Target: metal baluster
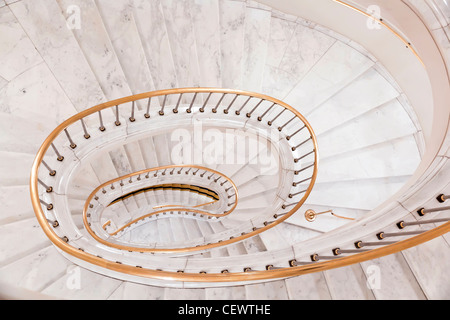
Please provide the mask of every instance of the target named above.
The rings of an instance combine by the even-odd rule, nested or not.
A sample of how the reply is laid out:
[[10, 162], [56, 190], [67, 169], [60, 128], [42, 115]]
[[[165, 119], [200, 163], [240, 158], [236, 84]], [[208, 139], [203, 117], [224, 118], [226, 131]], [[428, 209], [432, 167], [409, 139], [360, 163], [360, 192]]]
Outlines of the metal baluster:
[[298, 145], [294, 147], [292, 147], [292, 151], [296, 151], [296, 149], [302, 146], [312, 139], [312, 137], [311, 137], [307, 139]]
[[129, 117], [130, 122], [135, 122], [136, 118], [135, 120], [135, 101], [132, 101], [132, 109], [130, 119]]
[[236, 100], [240, 95], [236, 95], [230, 104], [227, 109], [224, 110], [224, 113], [227, 114], [228, 114], [230, 109], [235, 102]]
[[381, 232], [377, 234], [377, 238], [380, 240], [382, 240], [388, 237], [393, 237], [411, 235], [419, 235], [425, 232], [426, 231], [409, 231], [409, 232], [391, 233], [387, 233]]
[[49, 171], [50, 176], [54, 176], [56, 175], [56, 171], [50, 168], [44, 160], [42, 160], [42, 163]]
[[370, 250], [358, 249], [344, 249], [336, 248], [332, 250], [333, 254], [336, 256], [343, 254], [351, 254], [363, 252], [369, 251]]
[[102, 132], [106, 130], [105, 125], [104, 127], [103, 120], [101, 110], [98, 111], [99, 116], [100, 124], [99, 130], [102, 131]]
[[214, 113], [217, 113], [217, 110], [225, 97], [227, 94], [228, 93], [224, 93], [221, 98], [217, 104], [213, 110], [212, 108], [212, 112]]
[[64, 131], [69, 141], [70, 145], [71, 148], [74, 149], [78, 146], [73, 142], [73, 140], [71, 138], [71, 137], [68, 132], [67, 129], [64, 129]]
[[438, 196], [437, 199], [440, 203], [444, 203], [446, 200], [450, 199], [450, 195], [448, 195], [442, 194]]
[[185, 173], [187, 176], [189, 173], [192, 169], [193, 168], [189, 168]]
[[85, 123], [83, 119], [80, 119], [84, 133], [84, 137], [85, 139], [89, 139], [91, 137], [89, 133], [88, 134], [87, 129]]
[[354, 244], [357, 249], [359, 249], [364, 247], [373, 246], [379, 246], [395, 244], [396, 243], [395, 241], [391, 241], [375, 242], [368, 242], [358, 241]]
[[282, 205], [282, 209], [284, 210], [289, 207], [297, 205], [297, 203], [290, 203], [292, 204]]
[[48, 219], [46, 219], [48, 223], [49, 223], [51, 224], [53, 228], [55, 228], [59, 226], [59, 222], [55, 220], [55, 221]]
[[191, 113], [192, 112], [192, 108], [196, 99], [196, 98], [198, 94], [199, 93], [195, 93], [191, 103], [189, 107], [186, 111], [187, 113]]
[[115, 124], [116, 126], [120, 126], [121, 124], [121, 122], [119, 120], [119, 107], [117, 104], [115, 108], [116, 110], [115, 115], [116, 113], [116, 119]]
[[144, 113], [144, 117], [148, 119], [149, 117], [150, 119], [150, 114], [149, 114], [151, 103], [151, 99], [153, 98], [149, 97], [148, 100], [147, 109], [145, 115]]
[[275, 219], [279, 219], [278, 218], [283, 216], [289, 213], [283, 213], [281, 214], [276, 214], [273, 216]]
[[315, 164], [314, 163], [302, 169], [295, 171], [294, 172], [295, 175], [298, 175], [302, 172], [312, 167], [314, 167]]
[[203, 105], [199, 110], [199, 111], [203, 113], [205, 110], [205, 108], [212, 94], [212, 92], [210, 93], [209, 94], [206, 100]]
[[306, 193], [307, 191], [307, 189], [293, 194], [289, 194], [289, 198], [292, 198], [300, 194]]
[[279, 127], [278, 126], [278, 131], [280, 132], [295, 119], [298, 117], [295, 116], [285, 124], [283, 126]]
[[262, 121], [265, 116], [271, 111], [276, 104], [275, 102], [270, 108], [263, 113], [264, 114], [257, 118], [258, 119], [258, 121]]
[[181, 174], [184, 168], [182, 166], [179, 171], [176, 173]]
[[46, 205], [46, 207], [48, 211], [53, 210], [53, 204], [49, 204], [41, 199], [39, 199], [41, 204], [43, 204], [45, 207]]
[[421, 216], [423, 216], [428, 213], [437, 212], [441, 211], [450, 210], [450, 206], [448, 206], [446, 207], [437, 208], [427, 209], [423, 208], [418, 210], [418, 214]]
[[213, 181], [216, 183], [222, 178], [222, 177], [223, 176], [219, 176], [218, 178]]
[[167, 95], [164, 96], [163, 104], [160, 111], [159, 110], [159, 115], [162, 116], [165, 114], [164, 111], [164, 110], [166, 103], [167, 99]]
[[309, 178], [296, 182], [293, 183], [293, 186], [296, 187], [297, 185], [312, 179], [312, 177], [309, 177]]
[[257, 109], [265, 100], [263, 98], [250, 112], [246, 114], [247, 118], [251, 118], [252, 115]]
[[240, 115], [241, 112], [245, 107], [248, 103], [253, 97], [250, 96], [246, 101], [241, 107], [240, 109], [235, 112], [236, 115]]
[[181, 93], [177, 102], [176, 106], [173, 110], [173, 113], [177, 114], [178, 112], [179, 107], [182, 99], [183, 93]]
[[294, 160], [295, 163], [297, 163], [301, 160], [314, 153], [316, 151], [314, 150], [310, 152], [311, 153], [306, 154], [303, 156], [299, 158], [295, 159]]
[[289, 136], [285, 138], [289, 141], [291, 139], [300, 132], [306, 128], [306, 125], [303, 126], [303, 127], [290, 136]]
[[441, 219], [427, 220], [423, 221], [409, 222], [402, 221], [398, 223], [397, 224], [397, 225], [399, 229], [403, 229], [408, 226], [420, 225], [424, 224], [428, 224], [437, 223], [446, 222], [450, 221], [450, 218], [445, 218]]
[[214, 172], [212, 175], [211, 173], [211, 175], [207, 177], [209, 181], [215, 174]]
[[53, 149], [57, 156], [57, 160], [59, 161], [63, 161], [64, 159], [64, 157], [59, 153], [57, 149], [52, 142], [51, 145]]
[[51, 193], [53, 190], [54, 189], [50, 186], [48, 186], [43, 182], [39, 179], [38, 178], [38, 182], [45, 188], [47, 193]]
[[273, 120], [268, 122], [268, 125], [271, 126], [276, 119], [277, 119], [286, 111], [285, 107]]

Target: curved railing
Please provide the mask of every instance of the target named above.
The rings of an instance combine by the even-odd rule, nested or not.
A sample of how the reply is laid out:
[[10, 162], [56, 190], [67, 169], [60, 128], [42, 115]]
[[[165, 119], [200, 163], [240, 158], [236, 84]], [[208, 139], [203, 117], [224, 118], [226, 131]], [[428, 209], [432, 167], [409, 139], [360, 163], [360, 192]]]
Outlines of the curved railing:
[[[193, 252], [225, 246], [250, 238], [284, 222], [301, 207], [312, 190], [317, 174], [318, 165], [317, 142], [312, 128], [299, 112], [285, 103], [267, 96], [246, 92], [221, 89], [194, 88], [150, 92], [105, 103], [80, 113], [62, 123], [45, 141], [38, 153], [32, 168], [30, 183], [32, 204], [41, 227], [52, 242], [64, 252], [84, 262], [116, 272], [138, 277], [193, 282], [230, 282], [253, 281], [288, 277], [340, 267], [380, 257], [412, 247], [444, 234], [450, 230], [448, 219], [440, 217], [421, 220], [422, 216], [436, 212], [449, 212], [450, 207], [442, 206], [418, 209], [414, 221], [402, 220], [390, 228], [396, 228], [396, 233], [388, 228], [350, 242], [329, 244], [329, 249], [317, 250], [313, 247], [308, 254], [297, 254], [294, 247], [287, 250], [270, 251], [267, 256], [261, 255], [256, 259], [250, 255], [248, 259], [243, 255], [240, 261], [207, 269], [206, 265], [185, 270], [180, 266], [176, 271], [173, 266], [165, 270], [165, 264], [161, 263], [159, 267], [147, 266], [145, 259], [134, 264], [129, 261], [114, 261], [100, 256], [93, 247], [63, 234], [67, 231], [62, 223], [52, 216], [52, 212], [65, 209], [60, 207], [61, 202], [53, 203], [52, 199], [56, 201], [58, 197], [51, 198], [68, 181], [59, 177], [59, 170], [64, 170], [65, 157], [70, 158], [72, 150], [83, 147], [83, 141], [95, 138], [92, 130], [96, 128], [99, 136], [113, 127], [120, 127], [125, 120], [119, 116], [124, 113], [123, 105], [131, 102], [127, 119], [129, 127], [124, 134], [131, 132], [134, 124], [171, 113], [175, 115], [186, 114], [203, 114], [210, 111], [213, 116], [222, 110], [224, 115], [231, 115], [254, 120], [269, 127], [275, 127], [289, 145], [292, 153], [292, 162], [290, 166], [295, 180], [279, 212], [274, 212], [271, 220], [261, 221], [261, 225], [239, 235], [218, 242], [192, 248], [181, 248]], [[84, 213], [88, 214], [95, 191], [86, 203]], [[138, 110], [136, 101], [147, 100], [146, 108]], [[70, 135], [76, 123], [81, 123], [79, 134]], [[438, 196], [439, 203], [444, 203], [450, 197], [444, 194]], [[194, 95], [186, 105], [180, 102], [189, 94]], [[219, 96], [213, 106], [208, 104], [214, 94]], [[158, 98], [158, 108], [152, 107], [151, 98]], [[107, 110], [111, 111], [112, 124], [104, 115]], [[444, 223], [434, 228], [423, 229], [422, 226]], [[298, 133], [308, 131], [310, 137], [306, 139]], [[312, 145], [312, 151], [304, 151], [309, 141]], [[207, 98], [198, 103], [200, 94], [206, 94]], [[246, 97], [241, 105], [236, 103], [239, 97]], [[223, 104], [226, 95], [231, 97], [227, 103]], [[264, 102], [269, 102], [269, 106], [263, 109]], [[97, 114], [99, 118], [93, 119], [88, 117]], [[175, 101], [170, 109], [169, 100]], [[248, 104], [252, 100], [256, 101], [254, 105]], [[303, 252], [307, 252], [308, 248], [302, 248]], [[310, 175], [301, 175], [311, 171]], [[387, 237], [394, 241], [386, 241]], [[182, 263], [186, 268], [186, 260]], [[87, 247], [81, 247], [82, 243]]]
[[[136, 95], [101, 104], [78, 114], [65, 121], [53, 131], [40, 148], [33, 165], [30, 179], [31, 199], [37, 218], [45, 233], [55, 245], [65, 252], [84, 261], [105, 267], [111, 264], [95, 254], [89, 254], [82, 248], [71, 246], [71, 237], [64, 234], [63, 224], [50, 213], [65, 210], [52, 202], [52, 194], [64, 194], [64, 191], [53, 192], [64, 187], [59, 178], [59, 169], [64, 170], [65, 157], [78, 149], [87, 148], [88, 140], [98, 139], [103, 133], [112, 131], [115, 138], [133, 131], [132, 126], [141, 122], [163, 117], [169, 114], [177, 116], [209, 113], [213, 116], [221, 112], [226, 116], [244, 117], [246, 123], [252, 119], [254, 123], [269, 129], [275, 128], [289, 146], [291, 162], [287, 167], [294, 178], [290, 191], [280, 207], [281, 212], [274, 212], [269, 220], [262, 220], [260, 226], [254, 226], [247, 232], [211, 243], [190, 248], [182, 248], [183, 251], [190, 250], [195, 251], [224, 246], [244, 240], [263, 232], [283, 222], [295, 213], [302, 205], [312, 190], [317, 175], [318, 161], [317, 142], [312, 128], [303, 116], [295, 109], [281, 101], [264, 95], [236, 90], [203, 88], [187, 88], [164, 90]], [[127, 128], [116, 134], [111, 128], [120, 128], [126, 122]], [[86, 219], [90, 205], [87, 200], [85, 209]], [[40, 187], [46, 191], [40, 195]], [[79, 239], [80, 235], [75, 233], [74, 238]], [[281, 161], [287, 161], [285, 156]], [[147, 106], [139, 109], [143, 105]]]
[[[211, 197], [212, 201], [191, 207], [181, 204], [157, 206], [153, 207], [154, 211], [135, 218], [108, 235], [114, 236], [133, 225], [145, 219], [153, 217], [158, 218], [159, 215], [172, 214], [176, 212], [208, 219], [225, 217], [232, 213], [238, 205], [239, 200], [239, 196], [237, 188], [233, 181], [228, 177], [215, 170], [201, 166], [171, 165], [170, 166], [158, 167], [129, 174], [104, 183], [99, 186], [91, 193], [86, 201], [83, 211], [83, 220], [84, 226], [89, 233], [97, 242], [122, 250], [142, 252], [168, 252], [179, 251], [183, 252], [199, 250], [201, 248], [208, 248], [212, 245], [177, 248], [163, 248], [135, 247], [128, 245], [123, 245], [109, 241], [99, 236], [97, 232], [92, 229], [94, 215], [98, 215], [96, 219], [99, 224], [100, 221], [101, 209], [106, 208], [124, 198], [123, 196], [118, 198], [113, 195], [105, 198], [105, 196], [112, 192], [115, 194], [120, 193], [114, 185], [122, 186], [126, 183], [129, 185], [136, 181], [140, 187], [137, 192], [144, 192], [147, 190], [151, 190], [155, 187], [160, 188], [166, 187], [172, 189], [182, 189], [180, 184], [166, 183], [165, 185], [155, 184], [160, 182], [152, 182], [152, 178], [156, 179], [161, 176], [175, 179], [188, 180], [192, 176], [198, 177], [200, 181], [202, 178], [207, 182], [213, 182], [217, 189], [221, 189], [221, 193], [202, 186], [193, 186], [185, 185], [184, 189], [191, 192], [203, 192], [207, 196]], [[207, 210], [203, 208], [217, 203], [222, 202], [218, 209], [226, 208], [220, 212], [213, 212], [217, 210]], [[125, 196], [137, 193], [128, 191]], [[100, 210], [100, 214], [95, 214], [98, 207]], [[142, 184], [147, 186], [141, 189]], [[110, 201], [111, 197], [116, 199]]]

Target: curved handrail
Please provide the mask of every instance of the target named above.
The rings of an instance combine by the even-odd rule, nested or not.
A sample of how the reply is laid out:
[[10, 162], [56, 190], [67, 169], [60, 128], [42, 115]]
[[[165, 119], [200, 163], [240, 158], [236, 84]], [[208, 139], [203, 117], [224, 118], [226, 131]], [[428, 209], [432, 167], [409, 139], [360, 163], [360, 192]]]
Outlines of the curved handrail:
[[[33, 164], [30, 180], [30, 187], [32, 202], [38, 221], [46, 234], [55, 245], [63, 251], [77, 258], [89, 263], [117, 272], [125, 273], [132, 276], [147, 277], [158, 279], [167, 280], [198, 282], [236, 282], [282, 278], [331, 269], [377, 258], [397, 252], [420, 244], [442, 235], [450, 231], [450, 222], [405, 240], [390, 244], [385, 243], [383, 247], [371, 250], [359, 252], [353, 255], [344, 257], [337, 256], [334, 260], [310, 263], [306, 265], [298, 265], [293, 262], [289, 268], [273, 268], [269, 265], [266, 271], [258, 271], [231, 273], [226, 272], [220, 273], [182, 273], [167, 271], [155, 270], [109, 261], [68, 244], [66, 239], [59, 237], [48, 222], [42, 208], [38, 192], [38, 172], [41, 164], [46, 165], [43, 161], [44, 155], [50, 147], [54, 139], [70, 125], [86, 116], [104, 109], [123, 103], [153, 96], [166, 95], [175, 92], [180, 93], [180, 88], [149, 93], [121, 99], [100, 105], [85, 111], [67, 120], [56, 129], [45, 141], [39, 151]], [[311, 191], [317, 175], [318, 156], [317, 152], [317, 143], [311, 127], [305, 120], [305, 125], [310, 131], [315, 148], [314, 174], [306, 194], [302, 199], [289, 213], [294, 213], [302, 204]], [[263, 99], [269, 99], [290, 110], [302, 119], [304, 119], [298, 112], [282, 102], [266, 96], [253, 94]], [[212, 89], [216, 92], [227, 93], [231, 92], [249, 96], [251, 93], [221, 89]], [[210, 92], [208, 88], [190, 88], [184, 90], [191, 92]], [[285, 214], [282, 218], [270, 225], [279, 224], [288, 218], [290, 214]], [[264, 228], [258, 229], [258, 233], [268, 230], [269, 225]], [[55, 175], [54, 171], [50, 170], [50, 175]], [[425, 209], [420, 212], [426, 214]], [[251, 237], [249, 235], [243, 238]]]
[[179, 251], [198, 250], [198, 247], [171, 249], [156, 249], [121, 245], [107, 241], [98, 236], [91, 228], [91, 224], [88, 220], [88, 212], [91, 207], [91, 203], [95, 196], [104, 188], [118, 182], [129, 179], [133, 177], [144, 175], [164, 170], [188, 168], [204, 170], [219, 176], [229, 183], [234, 192], [235, 198], [234, 204], [226, 211], [220, 214], [217, 214], [195, 208], [189, 208], [181, 206], [171, 206], [170, 209], [164, 209], [152, 212], [135, 219], [133, 221], [129, 222], [112, 233], [110, 235], [114, 236], [127, 227], [139, 221], [155, 215], [169, 211], [180, 211], [203, 215], [217, 218], [224, 217], [232, 213], [238, 205], [239, 199], [238, 189], [235, 184], [230, 178], [215, 170], [200, 166], [194, 165], [171, 165], [169, 166], [164, 166], [143, 170], [113, 179], [98, 186], [88, 197], [85, 203], [82, 214], [84, 226], [90, 235], [98, 242], [118, 249], [130, 251], [147, 252], [163, 251], [165, 252], [169, 251], [173, 252], [174, 250]]

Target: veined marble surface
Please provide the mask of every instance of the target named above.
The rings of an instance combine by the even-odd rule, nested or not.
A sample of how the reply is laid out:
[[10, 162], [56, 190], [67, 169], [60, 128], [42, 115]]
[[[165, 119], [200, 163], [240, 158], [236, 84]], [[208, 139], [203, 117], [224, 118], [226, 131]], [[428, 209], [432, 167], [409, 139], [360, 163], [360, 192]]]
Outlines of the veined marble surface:
[[77, 110], [80, 111], [105, 101], [104, 95], [72, 32], [67, 26], [67, 22], [64, 18], [59, 7], [56, 2], [51, 1], [35, 0], [32, 1], [26, 0], [13, 3], [9, 6], [28, 35], [42, 57]]
[[74, 6], [79, 8], [80, 16], [80, 28], [75, 28], [72, 30], [84, 55], [85, 56], [103, 91], [107, 100], [112, 100], [128, 96], [132, 94], [125, 76], [123, 72], [122, 67], [118, 60], [101, 17], [98, 11], [94, 0], [57, 0], [66, 20], [70, 19], [71, 13], [70, 9]]

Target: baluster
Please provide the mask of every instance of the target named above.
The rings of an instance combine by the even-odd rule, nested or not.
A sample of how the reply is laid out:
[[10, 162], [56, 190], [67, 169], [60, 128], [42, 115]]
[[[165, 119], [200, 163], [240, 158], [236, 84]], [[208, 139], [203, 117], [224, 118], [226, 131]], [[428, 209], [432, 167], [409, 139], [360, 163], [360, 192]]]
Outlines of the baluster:
[[59, 226], [59, 222], [55, 220], [55, 221], [48, 219], [46, 219], [48, 223], [49, 223], [51, 224], [53, 228], [57, 228]]
[[395, 244], [396, 243], [395, 241], [391, 241], [375, 242], [368, 242], [358, 241], [354, 244], [357, 249], [359, 249], [364, 247], [375, 246], [379, 246]]
[[310, 168], [314, 167], [315, 164], [314, 163], [302, 169], [295, 171], [294, 172], [295, 175], [298, 175], [302, 172]]
[[446, 195], [442, 194], [438, 196], [437, 199], [440, 203], [444, 203], [446, 200], [450, 199], [450, 195]]
[[293, 134], [290, 136], [289, 136], [285, 138], [289, 141], [290, 140], [296, 135], [306, 128], [306, 125], [305, 125]]
[[310, 178], [307, 178], [298, 182], [294, 182], [293, 185], [295, 188], [297, 185], [312, 179], [312, 177], [308, 177]]
[[437, 212], [441, 211], [450, 210], [450, 206], [446, 206], [448, 207], [435, 208], [429, 209], [422, 208], [417, 211], [420, 216], [423, 216], [428, 213]]
[[291, 198], [291, 199], [296, 196], [307, 192], [307, 189], [293, 194], [289, 194], [289, 198]]
[[302, 142], [298, 145], [294, 147], [292, 147], [292, 151], [296, 151], [296, 149], [297, 149], [305, 144], [313, 138], [311, 137], [309, 137], [309, 138]]
[[253, 97], [250, 96], [246, 101], [241, 107], [240, 109], [235, 112], [236, 115], [240, 115], [241, 112], [245, 107], [248, 103]]
[[189, 173], [192, 169], [193, 168], [189, 168], [185, 173], [187, 176]]
[[336, 256], [343, 254], [351, 254], [363, 252], [369, 251], [370, 250], [358, 249], [344, 249], [336, 248], [332, 250], [333, 254]]
[[212, 92], [210, 93], [209, 94], [206, 100], [203, 105], [199, 110], [199, 111], [203, 113], [205, 110], [205, 108], [212, 94]]
[[287, 204], [283, 205], [282, 206], [283, 211], [284, 210], [288, 208], [289, 207], [291, 207], [297, 205], [297, 203], [292, 203], [290, 204], [285, 205]]
[[295, 161], [293, 162], [297, 163], [301, 160], [314, 153], [316, 151], [314, 150], [310, 152], [309, 153], [304, 155], [304, 156], [301, 157], [293, 160]]
[[50, 168], [44, 160], [42, 160], [42, 164], [48, 169], [49, 173], [50, 176], [54, 176], [56, 175], [56, 171]]
[[104, 131], [106, 130], [105, 125], [104, 127], [103, 120], [101, 110], [98, 111], [100, 124], [99, 130], [103, 132]]
[[121, 122], [119, 120], [119, 107], [117, 104], [115, 108], [116, 112], [115, 110], [116, 118], [115, 125], [118, 126], [122, 125], [121, 124]]
[[46, 202], [41, 199], [39, 199], [41, 204], [43, 204], [45, 207], [46, 205], [46, 207], [48, 211], [53, 210], [53, 204], [50, 203], [50, 204]]
[[149, 111], [150, 113], [151, 99], [153, 98], [149, 97], [148, 100], [146, 114], [145, 112], [144, 117], [148, 119], [149, 117], [150, 119], [150, 115]]
[[130, 122], [135, 122], [136, 118], [135, 120], [135, 101], [132, 101], [132, 109], [130, 119], [129, 117]]
[[69, 141], [70, 145], [71, 148], [74, 149], [78, 146], [73, 142], [73, 140], [71, 138], [71, 137], [68, 132], [67, 129], [64, 129], [64, 131]]
[[187, 113], [191, 113], [192, 111], [193, 106], [195, 101], [198, 94], [199, 93], [195, 93], [193, 98], [189, 107], [186, 111]]
[[397, 225], [399, 229], [403, 229], [408, 226], [420, 225], [425, 224], [429, 224], [446, 222], [450, 221], [450, 218], [444, 218], [442, 219], [438, 219], [421, 221], [409, 222], [402, 221], [398, 223], [397, 224]]
[[64, 159], [64, 157], [59, 153], [57, 149], [53, 143], [51, 143], [51, 145], [53, 149], [57, 156], [57, 160], [59, 161], [63, 161]]
[[85, 123], [83, 119], [80, 119], [84, 133], [84, 137], [85, 139], [89, 139], [91, 137], [89, 133], [88, 134], [87, 129]]
[[224, 93], [217, 104], [213, 110], [212, 108], [212, 112], [214, 113], [217, 113], [217, 110], [225, 97], [227, 94], [228, 93]]
[[178, 112], [179, 107], [183, 96], [183, 93], [181, 93], [178, 100], [175, 108], [173, 109], [173, 113], [177, 114]]
[[250, 112], [246, 114], [247, 118], [251, 118], [252, 115], [257, 109], [265, 100], [263, 98]]
[[222, 178], [222, 177], [223, 176], [219, 176], [218, 178], [213, 181], [216, 183]]
[[159, 115], [162, 116], [165, 114], [164, 111], [167, 99], [167, 95], [164, 96], [163, 104], [160, 111], [159, 110]]
[[48, 186], [43, 182], [39, 179], [38, 178], [38, 182], [45, 188], [47, 193], [51, 193], [53, 190], [54, 189], [50, 186]]
[[410, 235], [419, 235], [425, 232], [423, 231], [409, 231], [409, 232], [391, 233], [389, 233], [381, 232], [377, 234], [377, 238], [380, 240], [382, 240], [388, 237], [394, 237]]
[[285, 107], [273, 120], [268, 122], [268, 125], [271, 126], [274, 122], [275, 121], [286, 111]]
[[236, 95], [230, 104], [227, 109], [224, 110], [224, 113], [227, 114], [228, 114], [230, 109], [233, 105], [237, 99], [240, 95]]
[[266, 115], [271, 111], [276, 104], [277, 103], [273, 103], [271, 107], [267, 108], [269, 109], [265, 111], [261, 116], [257, 118], [259, 122], [260, 121], [261, 122]]
[[296, 116], [295, 116], [286, 123], [284, 125], [280, 127], [278, 127], [278, 131], [280, 132], [295, 119], [296, 119]]

